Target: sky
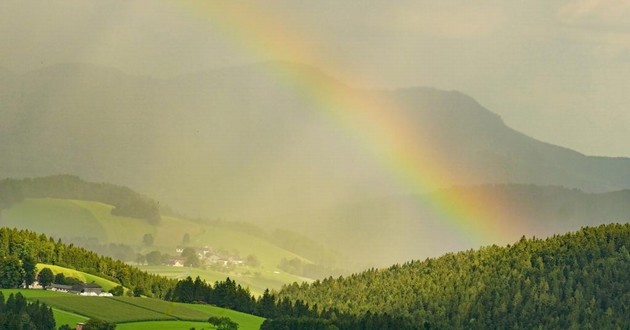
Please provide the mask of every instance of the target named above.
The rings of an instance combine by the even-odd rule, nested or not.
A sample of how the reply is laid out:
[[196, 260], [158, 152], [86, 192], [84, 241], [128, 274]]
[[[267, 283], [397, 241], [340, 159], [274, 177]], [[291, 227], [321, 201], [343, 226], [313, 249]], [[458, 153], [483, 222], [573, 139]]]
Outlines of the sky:
[[311, 1], [71, 1], [50, 2], [5, 0], [0, 3], [0, 67], [19, 74], [59, 63], [78, 62], [109, 66], [131, 74], [166, 77], [269, 60], [287, 60], [316, 66], [353, 86], [368, 88], [394, 88], [412, 86], [426, 86], [460, 91], [477, 99], [483, 106], [500, 115], [509, 126], [540, 140], [567, 147], [589, 155], [621, 156], [630, 157], [630, 39], [630, 0], [546, 0], [514, 1], [484, 0], [400, 1], [333, 0]]

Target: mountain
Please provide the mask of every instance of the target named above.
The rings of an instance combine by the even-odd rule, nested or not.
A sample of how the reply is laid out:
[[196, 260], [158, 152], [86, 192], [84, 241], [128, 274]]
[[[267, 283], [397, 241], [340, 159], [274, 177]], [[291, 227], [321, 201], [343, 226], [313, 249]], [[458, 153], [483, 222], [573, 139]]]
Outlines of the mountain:
[[447, 254], [439, 258], [408, 262], [385, 269], [373, 269], [344, 278], [331, 278], [310, 284], [295, 284], [285, 287], [278, 295], [279, 299], [301, 300], [309, 306], [317, 305], [320, 310], [329, 310], [322, 316], [335, 320], [333, 314], [348, 313], [359, 315], [386, 314], [393, 317], [410, 318], [417, 327], [427, 329], [549, 328], [558, 329], [581, 328], [622, 328], [626, 326], [630, 308], [626, 302], [630, 299], [630, 252], [630, 225], [609, 224], [549, 238], [545, 240], [524, 238], [515, 244], [504, 247], [490, 246], [478, 250]]
[[563, 186], [597, 192], [630, 188], [630, 159], [621, 158], [589, 157], [570, 150], [536, 141], [507, 127], [500, 118], [464, 94], [425, 88], [413, 88], [385, 91], [352, 89], [310, 67], [280, 62], [269, 63], [206, 72], [164, 79], [128, 75], [114, 69], [84, 64], [63, 64], [20, 75], [0, 71], [0, 99], [2, 120], [0, 126], [1, 177], [20, 177], [69, 173], [94, 181], [129, 185], [181, 209], [216, 217], [250, 217], [262, 214], [272, 216], [292, 205], [294, 209], [334, 204], [341, 200], [356, 200], [359, 193], [377, 196], [382, 192], [400, 192], [388, 172], [369, 151], [363, 151], [356, 137], [324, 115], [315, 103], [282, 77], [290, 74], [306, 77], [332, 89], [370, 98], [376, 95], [392, 100], [398, 106], [382, 111], [400, 111], [396, 115], [417, 128], [419, 139], [407, 143], [429, 145], [448, 154], [448, 161], [441, 164], [451, 174], [452, 184], [489, 183], [526, 183]]
[[[424, 150], [426, 155], [441, 154], [438, 165], [447, 176], [438, 188], [468, 185], [515, 183], [565, 187], [591, 193], [600, 193], [630, 188], [630, 159], [587, 156], [574, 151], [535, 140], [506, 126], [500, 117], [460, 92], [417, 87], [392, 90], [365, 90], [352, 88], [312, 67], [284, 62], [267, 63], [210, 71], [164, 79], [129, 75], [114, 69], [85, 64], [63, 64], [19, 75], [0, 71], [0, 176], [17, 178], [68, 173], [93, 181], [129, 186], [161, 202], [194, 217], [254, 222], [298, 229], [319, 241], [321, 236], [343, 242], [344, 233], [357, 242], [358, 231], [367, 228], [361, 247], [377, 232], [392, 246], [378, 251], [373, 260], [395, 262], [411, 255], [396, 250], [418, 253], [417, 232], [430, 237], [437, 214], [426, 216], [413, 210], [406, 214], [399, 210], [424, 208], [420, 194], [430, 193], [417, 186], [409, 187], [396, 168], [383, 161], [398, 147], [360, 130], [364, 111], [375, 111], [406, 125], [413, 138], [402, 141], [407, 150]], [[465, 247], [441, 227], [432, 240], [423, 241], [424, 255]], [[323, 102], [328, 93], [364, 101], [348, 104]], [[377, 100], [386, 100], [391, 106], [353, 109], [353, 105], [377, 104]], [[375, 212], [345, 211], [362, 205]], [[540, 232], [548, 233], [561, 228], [554, 225]], [[577, 225], [568, 223], [562, 230], [576, 229]], [[395, 136], [396, 126], [385, 131]], [[400, 233], [404, 235], [394, 240], [389, 238]], [[332, 232], [341, 227], [350, 231]], [[385, 205], [385, 209], [376, 210], [378, 204]]]

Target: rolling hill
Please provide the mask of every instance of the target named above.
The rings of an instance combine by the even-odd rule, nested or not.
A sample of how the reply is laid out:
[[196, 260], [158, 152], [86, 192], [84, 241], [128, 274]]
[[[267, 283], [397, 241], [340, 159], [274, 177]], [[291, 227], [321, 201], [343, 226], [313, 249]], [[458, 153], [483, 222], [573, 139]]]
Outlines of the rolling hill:
[[[308, 259], [282, 248], [265, 238], [264, 232], [259, 235], [234, 228], [230, 223], [222, 222], [206, 223], [168, 216], [163, 216], [159, 225], [153, 225], [142, 219], [116, 216], [111, 214], [112, 206], [97, 202], [65, 199], [41, 198], [43, 199], [26, 199], [4, 211], [0, 217], [0, 226], [38, 231], [64, 240], [87, 246], [104, 246], [120, 244], [126, 245], [145, 254], [154, 250], [176, 256], [175, 248], [181, 245], [183, 236], [188, 233], [190, 238], [189, 245], [197, 247], [207, 246], [237, 254], [243, 258], [253, 254], [260, 263], [256, 266], [243, 266], [230, 270], [209, 270], [167, 267], [161, 266], [146, 266], [142, 268], [158, 274], [177, 279], [190, 275], [198, 275], [209, 281], [222, 280], [229, 275], [252, 287], [252, 291], [259, 294], [266, 288], [278, 288], [283, 284], [311, 279], [289, 274], [277, 268], [281, 260], [297, 258], [307, 263], [311, 263]], [[150, 246], [143, 245], [142, 238], [148, 233], [154, 236], [154, 244]], [[136, 262], [135, 258], [125, 261]]]

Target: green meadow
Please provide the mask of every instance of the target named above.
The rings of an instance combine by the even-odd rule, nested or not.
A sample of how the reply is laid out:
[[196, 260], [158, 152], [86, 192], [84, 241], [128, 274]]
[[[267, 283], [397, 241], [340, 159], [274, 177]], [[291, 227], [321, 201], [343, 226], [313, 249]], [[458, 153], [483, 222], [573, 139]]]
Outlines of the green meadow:
[[282, 248], [258, 236], [224, 226], [208, 224], [175, 217], [163, 216], [160, 224], [154, 226], [141, 219], [111, 215], [112, 206], [97, 202], [49, 198], [27, 199], [4, 211], [0, 225], [12, 228], [28, 229], [58, 238], [89, 237], [98, 239], [101, 244], [119, 243], [141, 248], [144, 234], [151, 234], [154, 238], [153, 246], [142, 248], [147, 252], [153, 250], [159, 250], [166, 253], [175, 254], [174, 248], [181, 244], [185, 233], [190, 235], [190, 246], [207, 246], [232, 252], [237, 252], [243, 259], [249, 255], [256, 255], [262, 268], [275, 269], [282, 258], [298, 258], [306, 262], [308, 260], [292, 252]]
[[118, 329], [188, 329], [192, 327], [208, 329], [212, 327], [206, 321], [209, 316], [226, 316], [239, 324], [239, 329], [250, 330], [259, 329], [264, 319], [256, 316], [207, 305], [201, 305], [178, 303], [149, 298], [127, 297], [86, 297], [51, 291], [37, 290], [13, 289], [9, 290], [0, 290], [6, 296], [12, 293], [20, 292], [29, 300], [38, 300], [52, 307], [58, 325], [68, 324], [72, 325], [90, 318], [97, 318], [118, 324]]

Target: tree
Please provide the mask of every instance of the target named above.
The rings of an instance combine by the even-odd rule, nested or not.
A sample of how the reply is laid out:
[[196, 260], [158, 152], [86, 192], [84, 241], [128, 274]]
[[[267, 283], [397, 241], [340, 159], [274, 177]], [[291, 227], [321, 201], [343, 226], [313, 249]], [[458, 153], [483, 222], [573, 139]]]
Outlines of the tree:
[[66, 284], [66, 279], [64, 273], [61, 273], [61, 272], [54, 275], [53, 283], [65, 285], [63, 284]]
[[36, 261], [32, 256], [28, 255], [22, 259], [22, 267], [24, 270], [24, 280], [26, 287], [28, 287], [33, 284], [36, 278]]
[[115, 296], [122, 296], [124, 292], [124, 288], [121, 286], [119, 285], [109, 290], [109, 294], [110, 293]]
[[161, 265], [162, 263], [162, 254], [158, 251], [152, 251], [146, 255], [145, 258], [148, 265]]
[[152, 234], [148, 233], [143, 236], [143, 244], [147, 246], [152, 246], [154, 242], [154, 238]]
[[186, 265], [194, 267], [198, 267], [200, 265], [200, 261], [195, 250], [195, 249], [187, 247], [188, 248], [184, 248], [183, 252], [181, 253], [181, 257], [186, 259], [185, 264], [186, 262]]
[[209, 323], [215, 326], [217, 330], [237, 330], [239, 326], [238, 324], [227, 317], [223, 317], [211, 316], [208, 320]]
[[0, 264], [0, 288], [17, 288], [23, 283], [25, 274], [20, 261], [17, 257], [13, 256], [5, 256]]
[[182, 239], [182, 245], [185, 246], [186, 246], [190, 244], [190, 237], [189, 233], [185, 233]]
[[53, 273], [51, 269], [47, 267], [45, 267], [39, 272], [38, 277], [39, 284], [44, 288], [48, 287], [53, 283], [54, 277]]
[[101, 320], [97, 319], [89, 319], [84, 325], [82, 329], [85, 330], [115, 330], [116, 328], [116, 324]]

